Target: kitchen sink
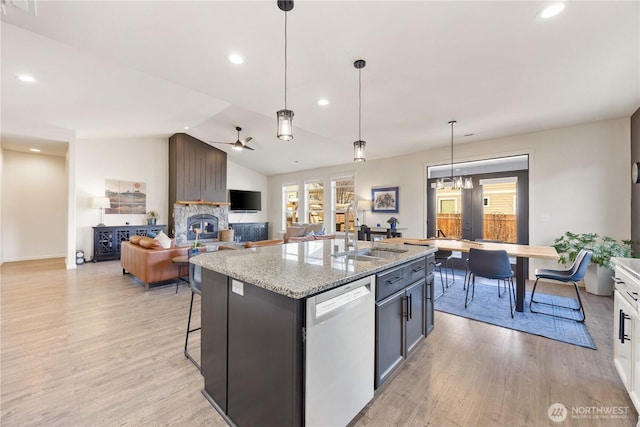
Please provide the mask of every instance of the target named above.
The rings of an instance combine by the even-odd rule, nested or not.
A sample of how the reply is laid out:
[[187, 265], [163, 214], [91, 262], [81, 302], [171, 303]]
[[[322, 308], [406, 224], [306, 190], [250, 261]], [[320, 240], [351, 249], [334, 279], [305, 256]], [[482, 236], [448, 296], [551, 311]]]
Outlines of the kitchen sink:
[[333, 255], [334, 257], [339, 258], [344, 257], [347, 259], [351, 259], [359, 261], [375, 261], [380, 259], [393, 257], [406, 252], [406, 250], [387, 248], [374, 247], [374, 248], [353, 249], [348, 251], [340, 252]]

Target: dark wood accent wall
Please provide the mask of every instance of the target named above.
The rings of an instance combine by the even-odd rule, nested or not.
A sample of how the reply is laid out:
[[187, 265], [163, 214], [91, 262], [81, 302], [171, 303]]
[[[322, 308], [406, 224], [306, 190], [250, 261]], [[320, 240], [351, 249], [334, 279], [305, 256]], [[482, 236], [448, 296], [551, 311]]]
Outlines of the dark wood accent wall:
[[[640, 184], [632, 184], [631, 197], [631, 238], [634, 242], [634, 246], [633, 251], [636, 256], [640, 256]], [[640, 162], [640, 107], [631, 117], [631, 162]]]
[[169, 210], [168, 214], [170, 235], [174, 235], [173, 206], [176, 201], [202, 200], [216, 202], [226, 202], [227, 196], [226, 182], [227, 170], [227, 153], [184, 133], [177, 133], [169, 138]]

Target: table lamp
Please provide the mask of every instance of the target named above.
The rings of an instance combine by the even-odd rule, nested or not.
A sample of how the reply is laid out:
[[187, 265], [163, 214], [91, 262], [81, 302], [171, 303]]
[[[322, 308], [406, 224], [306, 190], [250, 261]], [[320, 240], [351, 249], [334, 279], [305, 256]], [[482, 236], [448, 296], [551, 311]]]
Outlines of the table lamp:
[[105, 226], [104, 221], [104, 210], [111, 207], [110, 204], [110, 199], [105, 197], [94, 197], [92, 200], [92, 208], [99, 209], [101, 210], [101, 220], [100, 224], [97, 225], [99, 226]]
[[371, 210], [372, 206], [372, 202], [369, 200], [359, 200], [357, 204], [357, 210], [363, 212], [363, 224], [361, 224], [366, 226], [366, 216], [365, 212]]

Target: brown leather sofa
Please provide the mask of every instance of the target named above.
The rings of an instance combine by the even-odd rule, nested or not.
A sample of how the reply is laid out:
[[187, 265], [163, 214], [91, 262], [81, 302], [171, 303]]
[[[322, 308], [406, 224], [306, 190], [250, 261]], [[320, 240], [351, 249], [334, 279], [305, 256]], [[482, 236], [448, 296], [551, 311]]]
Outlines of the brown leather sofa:
[[121, 242], [121, 256], [120, 260], [123, 271], [123, 274], [130, 273], [144, 283], [146, 289], [148, 290], [150, 284], [176, 279], [180, 276], [179, 267], [171, 261], [175, 257], [188, 255], [188, 247], [173, 247], [166, 249], [154, 246], [149, 248], [130, 242]]

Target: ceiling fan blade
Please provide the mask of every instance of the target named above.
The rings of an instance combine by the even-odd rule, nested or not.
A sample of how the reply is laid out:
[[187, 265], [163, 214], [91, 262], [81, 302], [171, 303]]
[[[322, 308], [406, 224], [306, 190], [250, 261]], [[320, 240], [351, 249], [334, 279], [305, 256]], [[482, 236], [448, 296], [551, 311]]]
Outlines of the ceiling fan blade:
[[234, 145], [235, 143], [224, 142], [214, 141], [208, 141], [209, 143], [220, 144], [227, 144]]
[[243, 149], [245, 149], [249, 150], [254, 151], [254, 149], [246, 145], [245, 146], [244, 144]]
[[245, 138], [241, 140], [240, 140], [243, 145], [245, 145], [254, 138], [250, 137], [247, 137]]

